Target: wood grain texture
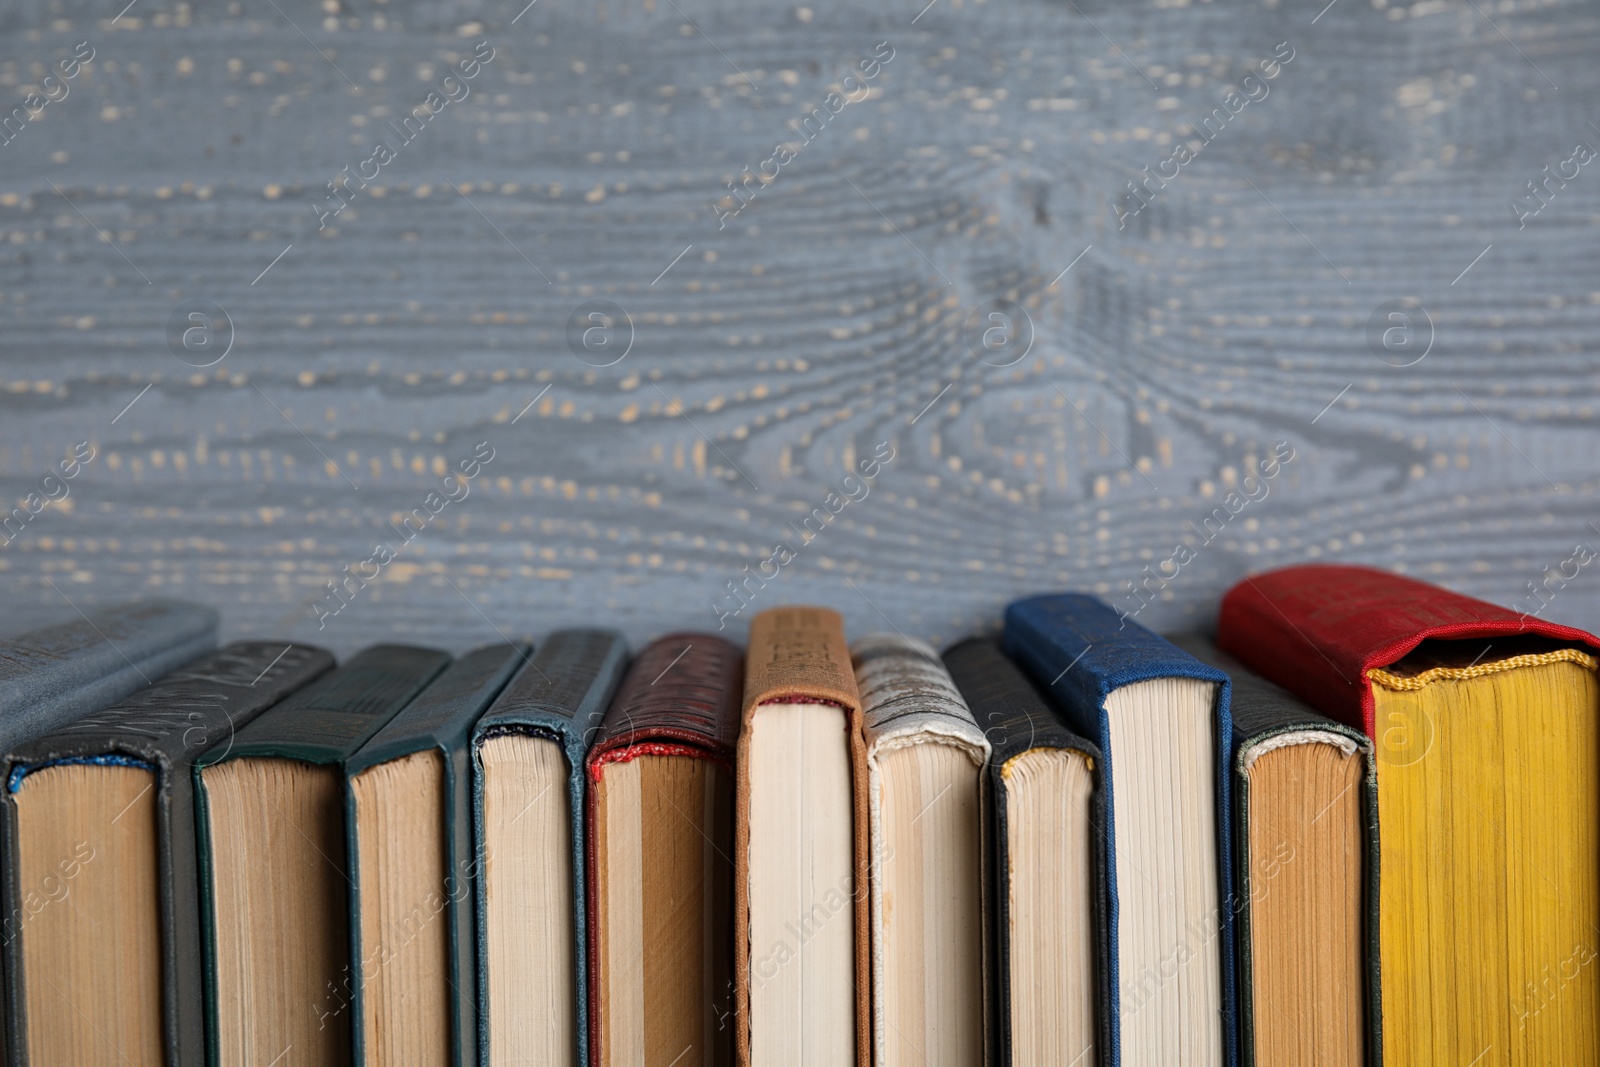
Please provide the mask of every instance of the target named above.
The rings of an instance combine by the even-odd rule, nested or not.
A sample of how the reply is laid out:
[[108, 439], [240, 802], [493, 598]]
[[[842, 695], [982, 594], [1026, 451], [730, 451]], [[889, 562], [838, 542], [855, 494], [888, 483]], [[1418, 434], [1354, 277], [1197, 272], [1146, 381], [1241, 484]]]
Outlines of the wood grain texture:
[[[724, 632], [740, 640], [754, 611], [788, 600], [835, 606], [855, 633], [892, 627], [939, 644], [996, 625], [1000, 604], [1027, 591], [1075, 587], [1115, 597], [1187, 540], [1197, 551], [1139, 619], [1163, 629], [1209, 622], [1218, 593], [1247, 570], [1306, 558], [1372, 561], [1508, 604], [1600, 533], [1596, 469], [1599, 169], [1586, 165], [1520, 227], [1510, 202], [1584, 144], [1599, 146], [1600, 10], [1575, 0], [1105, 3], [1100, 0], [752, 5], [723, 0], [534, 4], [276, 0], [222, 5], [21, 0], [0, 11], [0, 99], [13, 109], [83, 40], [95, 57], [0, 149], [0, 499], [18, 507], [80, 440], [96, 455], [0, 553], [6, 626], [18, 627], [143, 592], [187, 596], [224, 609], [224, 637], [274, 634], [351, 650], [384, 638], [453, 648], [580, 622], [620, 626], [636, 644], [669, 628], [717, 626], [715, 600], [787, 542], [794, 554]], [[168, 317], [193, 298], [225, 307], [236, 335], [225, 360], [196, 370], [168, 351]], [[1366, 324], [1381, 303], [1416, 298], [1434, 324], [1428, 357], [1401, 369], [1374, 356]], [[595, 299], [624, 308], [634, 336], [621, 362], [591, 367], [568, 350], [568, 319]], [[485, 440], [494, 458], [409, 544], [390, 530]], [[481, 41], [494, 58], [406, 144], [391, 131]], [[1207, 544], [1201, 524], [1281, 440], [1296, 458]], [[383, 539], [398, 555], [320, 630], [314, 605], [342, 566], [368, 560]], [[895, 458], [807, 544], [795, 528], [827, 498], [885, 440]], [[1295, 54], [1207, 144], [1192, 130], [1282, 42]], [[1119, 229], [1114, 199], [1183, 140], [1204, 148]], [[328, 182], [385, 138], [397, 155], [319, 232]], [[724, 226], [714, 205], [745, 167], [756, 172], [783, 140], [795, 154]], [[1600, 627], [1600, 577], [1580, 567], [1545, 615]], [[1027, 308], [1033, 346], [983, 351], [988, 300]], [[801, 125], [882, 41], [894, 52], [855, 102]]]

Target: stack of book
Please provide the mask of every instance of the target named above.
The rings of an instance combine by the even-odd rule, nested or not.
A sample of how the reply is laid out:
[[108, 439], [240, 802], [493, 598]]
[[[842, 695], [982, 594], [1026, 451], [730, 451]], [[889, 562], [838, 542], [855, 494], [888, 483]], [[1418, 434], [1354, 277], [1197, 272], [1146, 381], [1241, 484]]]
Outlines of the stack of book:
[[1352, 566], [1299, 566], [1249, 577], [1224, 597], [1214, 635], [1157, 636], [1088, 595], [1036, 595], [1008, 606], [1000, 633], [936, 650], [896, 632], [847, 640], [840, 616], [819, 607], [780, 607], [754, 617], [745, 650], [706, 633], [671, 633], [633, 656], [616, 632], [574, 629], [452, 656], [425, 647], [376, 646], [338, 666], [325, 650], [279, 641], [215, 646], [215, 613], [179, 602], [139, 602], [0, 643], [0, 892], [4, 908], [0, 974], [7, 1065], [381, 1065], [607, 1067], [1168, 1067], [1600, 1063], [1600, 643], [1592, 636], [1392, 574]]

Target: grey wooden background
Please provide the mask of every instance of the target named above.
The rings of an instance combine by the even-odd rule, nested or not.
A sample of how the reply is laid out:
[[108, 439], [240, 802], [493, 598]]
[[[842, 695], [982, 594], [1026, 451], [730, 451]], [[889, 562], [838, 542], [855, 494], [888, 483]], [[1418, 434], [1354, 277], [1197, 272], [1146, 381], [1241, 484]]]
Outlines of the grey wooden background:
[[[222, 609], [228, 635], [289, 635], [348, 651], [389, 637], [451, 648], [576, 622], [617, 625], [639, 641], [670, 628], [717, 626], [713, 601], [787, 539], [798, 553], [728, 628], [739, 638], [752, 610], [789, 600], [834, 605], [856, 632], [893, 627], [940, 642], [993, 625], [1008, 598], [1068, 586], [1114, 597], [1186, 539], [1198, 552], [1139, 620], [1168, 629], [1208, 623], [1218, 594], [1246, 571], [1304, 559], [1371, 561], [1509, 604], [1600, 534], [1596, 491], [1600, 161], [1545, 187], [1548, 204], [1520, 226], [1510, 201], [1600, 136], [1600, 8], [1570, 0], [1037, 1], [754, 4], [739, 0], [437, 2], [9, 0], [0, 11], [0, 97], [13, 109], [83, 40], [96, 57], [0, 151], [0, 494], [15, 508], [78, 440], [97, 455], [0, 555], [5, 628], [140, 594], [189, 596]], [[483, 473], [322, 629], [311, 606], [340, 567], [360, 561], [482, 440], [495, 450]], [[313, 207], [343, 166], [355, 167], [481, 41], [495, 56], [322, 232]], [[845, 105], [725, 227], [711, 206], [744, 166], [754, 170], [880, 41], [894, 50], [866, 98]], [[1122, 229], [1112, 202], [1146, 166], [1152, 170], [1283, 41], [1295, 57]], [[194, 298], [224, 307], [234, 334], [225, 360], [196, 370], [169, 350], [168, 318]], [[1432, 348], [1414, 365], [1368, 342], [1373, 310], [1408, 297], [1432, 319]], [[809, 545], [792, 530], [880, 440], [896, 457]], [[1209, 545], [1192, 531], [1279, 441], [1296, 457]], [[1600, 627], [1600, 566], [1587, 566], [1556, 593], [1547, 616]], [[633, 325], [626, 357], [627, 325], [569, 347], [568, 318], [593, 299], [620, 305]], [[1024, 306], [1033, 342], [1019, 362], [1024, 333], [985, 353], [986, 301]]]

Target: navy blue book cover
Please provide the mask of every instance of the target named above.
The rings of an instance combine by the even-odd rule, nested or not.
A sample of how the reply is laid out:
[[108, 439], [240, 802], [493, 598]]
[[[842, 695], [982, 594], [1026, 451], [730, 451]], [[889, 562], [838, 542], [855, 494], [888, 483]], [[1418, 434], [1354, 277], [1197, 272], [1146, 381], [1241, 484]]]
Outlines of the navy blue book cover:
[[1103, 756], [1108, 868], [1108, 918], [1110, 943], [1111, 1044], [1107, 1064], [1111, 1067], [1121, 1064], [1121, 992], [1117, 938], [1119, 908], [1116, 870], [1115, 763], [1105, 702], [1111, 692], [1137, 682], [1178, 676], [1217, 684], [1215, 772], [1220, 914], [1219, 931], [1223, 1011], [1222, 1030], [1224, 1063], [1236, 1067], [1237, 1051], [1233, 921], [1234, 905], [1229, 785], [1233, 731], [1230, 710], [1231, 681], [1226, 673], [1202, 662], [1089, 595], [1051, 593], [1010, 603], [1005, 612], [1004, 647], [1051, 696], [1071, 728], [1097, 744]]

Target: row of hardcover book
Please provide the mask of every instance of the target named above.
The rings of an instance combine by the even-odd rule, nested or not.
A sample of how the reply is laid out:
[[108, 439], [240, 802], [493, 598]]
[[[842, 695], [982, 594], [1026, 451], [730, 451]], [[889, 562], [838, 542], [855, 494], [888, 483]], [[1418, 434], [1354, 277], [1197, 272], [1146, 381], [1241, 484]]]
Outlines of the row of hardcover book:
[[1160, 637], [1088, 595], [1038, 595], [1009, 605], [1001, 633], [936, 650], [895, 632], [847, 641], [839, 615], [818, 607], [778, 607], [753, 618], [746, 650], [710, 633], [671, 633], [633, 655], [615, 632], [577, 628], [452, 656], [429, 648], [377, 645], [342, 663], [306, 644], [250, 641], [215, 649], [216, 613], [177, 601], [140, 601], [0, 642], [1, 989], [7, 1064], [342, 1065], [716, 1067], [1229, 1067], [1600, 1063], [1600, 643], [1591, 635], [1379, 570], [1303, 565], [1248, 577], [1224, 597], [1213, 636]]

